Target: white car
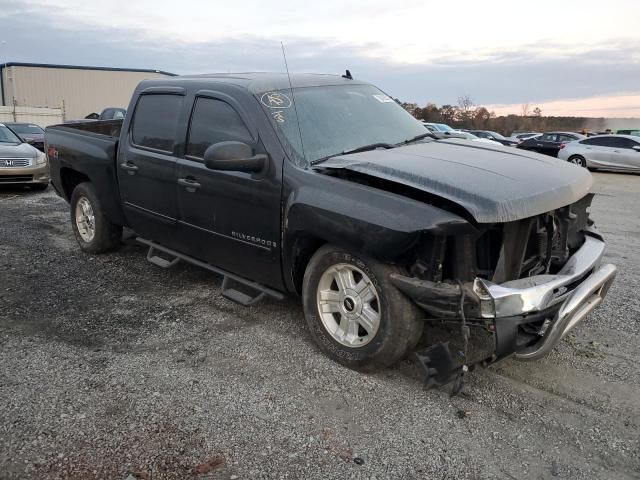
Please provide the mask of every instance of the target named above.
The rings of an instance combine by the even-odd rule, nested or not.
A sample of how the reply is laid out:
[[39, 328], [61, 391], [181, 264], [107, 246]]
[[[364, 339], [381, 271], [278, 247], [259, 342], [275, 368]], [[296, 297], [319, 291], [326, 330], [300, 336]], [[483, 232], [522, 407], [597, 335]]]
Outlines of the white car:
[[431, 132], [440, 137], [445, 138], [449, 136], [453, 138], [461, 138], [474, 141], [502, 146], [500, 143], [489, 139], [479, 137], [466, 131], [452, 129], [452, 128], [445, 124], [439, 124], [424, 122], [423, 120], [423, 125]]
[[516, 142], [520, 142], [530, 138], [536, 137], [542, 134], [535, 132], [517, 132], [519, 133], [514, 132], [510, 137], [507, 137], [508, 140], [511, 140]]
[[502, 146], [502, 144], [496, 141], [485, 138], [481, 138], [471, 133], [458, 130], [455, 130], [454, 133], [461, 136], [466, 139], [483, 143], [496, 145], [501, 146]]
[[628, 135], [599, 135], [561, 145], [557, 158], [588, 168], [622, 171], [640, 171], [640, 137]]

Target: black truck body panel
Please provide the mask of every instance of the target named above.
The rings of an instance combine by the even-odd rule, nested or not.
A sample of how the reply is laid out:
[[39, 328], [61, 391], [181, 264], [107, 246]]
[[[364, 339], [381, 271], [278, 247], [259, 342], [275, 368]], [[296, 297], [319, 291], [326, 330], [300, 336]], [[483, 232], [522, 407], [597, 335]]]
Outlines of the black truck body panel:
[[573, 203], [586, 195], [592, 186], [592, 177], [586, 169], [577, 169], [569, 163], [506, 147], [475, 145], [465, 141], [450, 139], [421, 143], [389, 150], [378, 150], [335, 157], [319, 165], [322, 169], [345, 169], [403, 184], [446, 199], [466, 209], [478, 223], [490, 223], [509, 222], [537, 215]]

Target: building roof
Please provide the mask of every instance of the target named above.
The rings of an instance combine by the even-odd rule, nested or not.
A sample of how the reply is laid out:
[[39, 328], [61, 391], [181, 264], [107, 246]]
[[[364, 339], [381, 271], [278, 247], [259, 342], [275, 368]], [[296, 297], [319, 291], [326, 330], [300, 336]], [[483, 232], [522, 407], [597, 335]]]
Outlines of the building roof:
[[24, 67], [45, 68], [64, 69], [87, 70], [113, 71], [132, 72], [153, 73], [157, 73], [169, 76], [176, 76], [176, 74], [160, 70], [127, 68], [107, 67], [84, 66], [76, 65], [52, 64], [31, 63], [17, 62], [8, 62], [6, 63], [0, 64], [0, 70], [6, 67]]

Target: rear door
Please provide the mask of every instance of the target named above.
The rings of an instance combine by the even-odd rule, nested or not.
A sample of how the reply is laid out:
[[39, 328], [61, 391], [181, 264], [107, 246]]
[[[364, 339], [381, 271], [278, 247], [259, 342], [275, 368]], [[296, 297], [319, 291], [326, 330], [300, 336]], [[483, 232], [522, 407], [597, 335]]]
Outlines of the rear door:
[[250, 146], [255, 154], [267, 154], [257, 132], [252, 124], [250, 115], [263, 115], [262, 111], [249, 112], [234, 99], [221, 92], [201, 91], [196, 94], [190, 118], [184, 158], [179, 159], [177, 172], [180, 234], [188, 239], [189, 254], [209, 263], [272, 287], [280, 288], [282, 284], [280, 264], [280, 225], [281, 165], [277, 164], [276, 159], [271, 159], [268, 171], [258, 175], [246, 172], [212, 170], [205, 167], [204, 152], [210, 145], [227, 141], [240, 141]]
[[169, 88], [165, 90], [154, 87], [150, 92], [141, 94], [138, 99], [127, 135], [122, 135], [117, 163], [120, 191], [126, 216], [130, 226], [141, 236], [174, 247], [178, 213], [176, 190], [176, 159], [177, 138], [184, 101], [184, 91], [180, 88]]
[[549, 155], [556, 156], [559, 149], [558, 135], [554, 133], [546, 133], [535, 139], [534, 138], [535, 145], [533, 149], [541, 153]]

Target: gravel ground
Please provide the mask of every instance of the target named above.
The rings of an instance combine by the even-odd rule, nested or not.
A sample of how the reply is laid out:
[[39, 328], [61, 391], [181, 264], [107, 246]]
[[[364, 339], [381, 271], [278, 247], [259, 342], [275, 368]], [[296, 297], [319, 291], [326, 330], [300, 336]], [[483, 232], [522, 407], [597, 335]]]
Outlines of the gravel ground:
[[548, 478], [621, 479], [640, 478], [640, 375], [637, 363], [639, 356], [640, 282], [640, 175], [595, 174], [597, 197], [591, 212], [610, 243], [606, 259], [620, 266], [619, 276], [603, 306], [595, 312], [547, 358], [535, 363], [506, 362], [471, 375], [462, 394], [452, 399], [446, 391], [424, 391], [416, 368], [407, 362], [387, 371], [366, 375], [345, 369], [320, 354], [309, 337], [298, 300], [268, 301], [246, 309], [220, 297], [220, 278], [184, 264], [166, 272], [146, 262], [143, 248], [129, 239], [119, 252], [94, 257], [82, 253], [76, 246], [69, 223], [67, 205], [51, 191], [36, 193], [14, 189], [0, 189], [0, 478], [107, 478], [112, 479], [217, 478], [375, 478], [379, 479]]

